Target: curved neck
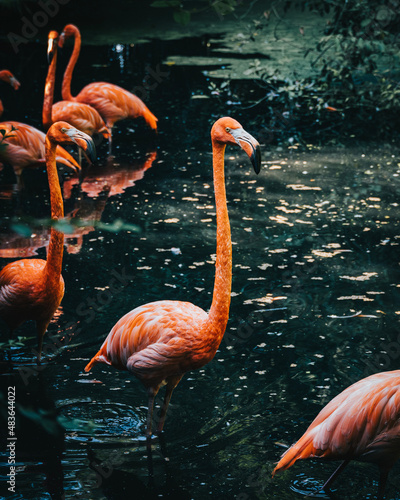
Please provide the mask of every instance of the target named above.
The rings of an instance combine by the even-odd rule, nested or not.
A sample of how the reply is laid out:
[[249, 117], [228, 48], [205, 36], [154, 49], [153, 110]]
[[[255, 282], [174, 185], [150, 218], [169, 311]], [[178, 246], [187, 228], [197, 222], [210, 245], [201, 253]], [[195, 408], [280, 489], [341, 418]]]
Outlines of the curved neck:
[[212, 303], [206, 324], [206, 330], [213, 332], [218, 347], [225, 332], [226, 326], [228, 320], [231, 295], [232, 269], [232, 249], [231, 236], [227, 205], [226, 199], [224, 169], [224, 161], [225, 145], [213, 141], [213, 171], [217, 225], [217, 245], [216, 256], [215, 277]]
[[[51, 218], [56, 220], [64, 217], [64, 211], [63, 202], [56, 164], [56, 150], [57, 144], [51, 140], [46, 136], [45, 145], [46, 143], [46, 165], [50, 192], [51, 214]], [[54, 280], [57, 284], [60, 278], [62, 265], [64, 234], [52, 228], [45, 269], [46, 280], [50, 282]]]
[[71, 85], [72, 75], [77, 61], [79, 56], [81, 44], [81, 37], [79, 32], [75, 30], [74, 35], [74, 47], [68, 64], [64, 74], [62, 86], [62, 96], [63, 100], [76, 100], [76, 98], [71, 95]]
[[52, 109], [54, 97], [54, 92], [56, 72], [57, 56], [57, 50], [55, 50], [52, 60], [49, 66], [45, 84], [44, 99], [43, 103], [42, 116], [43, 127], [47, 130], [51, 126], [52, 122]]

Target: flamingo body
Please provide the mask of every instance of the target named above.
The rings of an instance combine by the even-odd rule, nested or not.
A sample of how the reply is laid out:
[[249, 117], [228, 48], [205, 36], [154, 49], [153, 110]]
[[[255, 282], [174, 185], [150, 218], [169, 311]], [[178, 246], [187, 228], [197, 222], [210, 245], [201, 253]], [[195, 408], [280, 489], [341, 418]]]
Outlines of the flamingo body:
[[12, 331], [28, 320], [34, 318], [38, 325], [48, 325], [54, 314], [61, 302], [64, 294], [64, 281], [61, 274], [57, 283], [51, 288], [47, 287], [47, 283], [45, 277], [45, 271], [46, 261], [41, 259], [23, 259], [23, 260], [12, 262], [5, 266], [0, 273], [0, 316], [9, 326]]
[[[147, 423], [147, 438], [151, 436], [151, 424], [154, 399], [161, 386], [166, 384], [167, 388], [157, 432], [162, 431], [169, 402], [173, 391], [185, 372], [199, 368], [212, 360], [219, 346], [225, 331], [228, 319], [231, 294], [232, 268], [232, 247], [229, 220], [226, 199], [224, 173], [224, 153], [227, 144], [238, 144], [252, 160], [255, 171], [258, 173], [261, 162], [258, 142], [244, 130], [238, 122], [228, 117], [219, 119], [214, 125], [211, 132], [213, 151], [213, 163], [214, 185], [217, 214], [217, 254], [213, 299], [209, 313], [191, 303], [176, 301], [157, 301], [139, 307], [126, 314], [114, 326], [98, 352], [86, 366], [84, 371], [89, 371], [95, 363], [101, 362], [132, 372], [147, 388], [149, 396]], [[148, 438], [146, 446], [150, 447]]]
[[126, 369], [134, 374], [147, 387], [164, 385], [171, 376], [182, 376], [187, 370], [201, 367], [213, 358], [219, 345], [207, 345], [205, 339], [201, 337], [202, 331], [201, 327], [207, 319], [207, 313], [202, 309], [188, 302], [174, 301], [156, 301], [136, 308], [125, 315], [117, 322], [108, 335], [99, 351], [87, 367], [88, 371], [96, 362], [102, 362], [113, 366], [119, 369]]
[[[23, 123], [12, 121], [0, 123], [0, 129], [5, 130], [8, 137], [3, 141], [8, 146], [0, 151], [0, 159], [3, 163], [7, 163], [12, 165], [18, 177], [20, 176], [24, 168], [41, 166], [39, 165], [45, 165], [45, 134], [32, 126]], [[73, 157], [61, 146], [57, 146], [56, 151], [56, 161], [74, 170], [80, 169], [79, 165]]]
[[[64, 234], [52, 227], [48, 251], [47, 260], [35, 259], [25, 259], [9, 263], [0, 271], [0, 317], [8, 324], [11, 334], [20, 325], [28, 320], [35, 320], [37, 326], [38, 348], [37, 360], [40, 362], [43, 338], [49, 323], [60, 304], [64, 294], [64, 282], [61, 275], [62, 265]], [[93, 158], [94, 146], [90, 137], [74, 128], [65, 122], [57, 122], [49, 130], [45, 138], [45, 160], [50, 191], [51, 216], [53, 220], [58, 220], [64, 216], [63, 202], [56, 164], [58, 144], [76, 144], [88, 151]]]
[[290, 448], [285, 452], [274, 470], [274, 474], [290, 467], [299, 459], [314, 458], [321, 458], [346, 461], [355, 460], [370, 462], [378, 465], [381, 470], [381, 482], [380, 491], [382, 496], [387, 474], [394, 464], [400, 457], [400, 370], [388, 372], [378, 373], [361, 380], [349, 387], [333, 399], [318, 415], [301, 438]]
[[105, 82], [94, 82], [85, 86], [75, 98], [77, 102], [85, 103], [95, 108], [104, 119], [108, 127], [112, 128], [116, 122], [127, 118], [134, 119], [142, 116], [152, 129], [157, 130], [157, 119], [140, 98], [117, 85]]

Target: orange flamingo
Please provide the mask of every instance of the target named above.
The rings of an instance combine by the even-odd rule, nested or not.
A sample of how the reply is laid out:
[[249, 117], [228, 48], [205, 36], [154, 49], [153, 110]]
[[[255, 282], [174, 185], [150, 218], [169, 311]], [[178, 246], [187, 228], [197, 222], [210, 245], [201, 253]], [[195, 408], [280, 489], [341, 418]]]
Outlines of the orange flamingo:
[[141, 381], [148, 390], [147, 445], [150, 450], [151, 426], [154, 400], [160, 388], [166, 384], [166, 392], [158, 427], [158, 433], [162, 432], [168, 406], [173, 391], [186, 371], [199, 368], [212, 360], [221, 342], [228, 320], [231, 292], [232, 268], [232, 247], [225, 189], [224, 170], [224, 153], [227, 144], [238, 144], [251, 158], [256, 173], [260, 171], [261, 160], [259, 144], [251, 135], [246, 132], [236, 120], [226, 117], [220, 119], [213, 125], [211, 133], [213, 156], [213, 167], [217, 220], [217, 241], [215, 278], [212, 305], [208, 314], [202, 309], [188, 302], [166, 300], [149, 303], [132, 310], [120, 319], [112, 329], [98, 352], [86, 366], [84, 371], [88, 372], [94, 364], [101, 362], [131, 372]]
[[[0, 73], [0, 80], [5, 81], [5, 82], [10, 84], [14, 89], [14, 90], [18, 90], [20, 86], [20, 84], [16, 78], [14, 76], [9, 70], [1, 70]], [[0, 118], [4, 112], [4, 108], [2, 104], [2, 101], [0, 99]]]
[[[45, 152], [45, 134], [32, 126], [23, 123], [12, 121], [0, 122], [0, 130], [5, 130], [6, 136], [2, 142], [6, 147], [0, 149], [0, 161], [12, 165], [19, 181], [24, 168], [32, 168], [46, 165]], [[80, 165], [76, 161], [63, 147], [57, 145], [56, 154], [56, 161], [76, 171], [80, 169]]]
[[[9, 325], [11, 335], [19, 325], [28, 320], [36, 320], [38, 347], [37, 359], [40, 364], [43, 338], [49, 323], [60, 304], [64, 294], [64, 282], [61, 275], [64, 235], [52, 227], [47, 257], [47, 261], [40, 259], [24, 259], [10, 263], [3, 268], [0, 274], [0, 317]], [[77, 145], [87, 151], [90, 156], [94, 157], [94, 145], [91, 138], [65, 122], [56, 122], [49, 130], [46, 136], [46, 162], [51, 204], [51, 216], [54, 221], [64, 217], [63, 202], [56, 164], [56, 152], [57, 144]]]
[[365, 461], [377, 464], [380, 469], [380, 477], [378, 491], [378, 499], [382, 500], [389, 471], [400, 457], [400, 370], [378, 373], [363, 379], [352, 385], [337, 396], [321, 411], [298, 442], [286, 451], [272, 473], [274, 474], [292, 466], [298, 459], [313, 458], [323, 458], [335, 460], [344, 460], [321, 489], [328, 489], [332, 482], [351, 460]]
[[48, 38], [48, 56], [51, 61], [49, 67], [45, 85], [42, 119], [43, 125], [46, 130], [56, 121], [66, 121], [79, 130], [91, 136], [96, 133], [103, 135], [105, 139], [109, 139], [110, 135], [110, 131], [97, 111], [92, 107], [85, 104], [72, 101], [59, 101], [53, 105], [57, 58], [57, 43], [59, 36], [56, 31], [50, 31]]
[[[64, 75], [62, 86], [62, 94], [63, 100], [85, 103], [96, 109], [105, 121], [111, 132], [113, 127], [116, 122], [127, 118], [133, 119], [142, 116], [152, 129], [157, 130], [157, 118], [137, 96], [116, 85], [105, 82], [94, 82], [86, 85], [76, 97], [71, 96], [71, 83], [73, 71], [80, 53], [81, 41], [81, 36], [78, 28], [75, 25], [69, 24], [64, 27], [59, 40], [59, 46], [63, 47], [65, 39], [74, 36], [74, 46], [72, 54]], [[109, 139], [109, 147], [111, 152], [112, 134]]]

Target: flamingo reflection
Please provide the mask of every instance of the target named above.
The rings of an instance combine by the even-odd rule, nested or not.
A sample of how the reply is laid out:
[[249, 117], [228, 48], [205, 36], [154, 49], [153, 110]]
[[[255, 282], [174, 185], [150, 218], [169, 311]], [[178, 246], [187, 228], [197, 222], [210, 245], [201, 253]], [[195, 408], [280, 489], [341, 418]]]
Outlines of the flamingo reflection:
[[[108, 199], [122, 193], [144, 177], [146, 171], [151, 168], [157, 156], [157, 152], [153, 151], [148, 153], [144, 160], [138, 160], [128, 163], [117, 163], [114, 158], [110, 157], [105, 165], [87, 169], [85, 176], [81, 182], [78, 176], [74, 176], [65, 180], [63, 186], [63, 195], [65, 201], [69, 200], [74, 202], [72, 210], [66, 210], [66, 219], [73, 221], [73, 219], [85, 221], [85, 225], [75, 225], [71, 224], [72, 232], [65, 235], [64, 242], [67, 252], [71, 254], [79, 253], [83, 244], [84, 236], [95, 230], [96, 222], [100, 221]], [[50, 228], [35, 228], [34, 233], [27, 237], [16, 233], [12, 230], [4, 231], [0, 235], [0, 258], [23, 258], [37, 255], [39, 249], [48, 246], [50, 237]], [[2, 196], [0, 191], [0, 200]]]

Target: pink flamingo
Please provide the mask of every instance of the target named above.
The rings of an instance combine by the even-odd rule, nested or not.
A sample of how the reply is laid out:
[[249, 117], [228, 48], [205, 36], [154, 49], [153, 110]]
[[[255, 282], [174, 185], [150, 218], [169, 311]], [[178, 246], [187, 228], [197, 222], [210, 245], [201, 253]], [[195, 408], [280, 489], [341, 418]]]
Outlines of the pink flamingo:
[[251, 159], [256, 173], [260, 170], [261, 161], [259, 143], [235, 120], [228, 117], [220, 118], [213, 126], [211, 132], [213, 156], [213, 167], [217, 220], [217, 240], [215, 280], [212, 304], [209, 313], [191, 303], [187, 302], [165, 300], [149, 303], [132, 310], [121, 318], [112, 329], [98, 352], [86, 366], [85, 371], [89, 371], [94, 364], [101, 362], [130, 372], [140, 380], [148, 390], [147, 445], [149, 450], [154, 399], [161, 387], [166, 384], [166, 393], [157, 432], [162, 432], [170, 399], [174, 389], [187, 371], [199, 368], [212, 360], [219, 346], [225, 331], [228, 319], [231, 294], [232, 266], [232, 249], [230, 229], [225, 190], [224, 169], [224, 152], [227, 144], [238, 144]]
[[46, 80], [42, 116], [43, 125], [46, 130], [56, 121], [66, 121], [79, 130], [91, 136], [96, 133], [102, 134], [105, 139], [110, 138], [110, 131], [99, 114], [94, 108], [83, 103], [63, 100], [58, 102], [53, 105], [57, 57], [57, 44], [59, 36], [56, 31], [50, 31], [48, 38], [48, 55], [51, 59]]
[[[5, 266], [0, 273], [0, 316], [8, 325], [12, 334], [15, 329], [27, 320], [35, 320], [37, 328], [38, 348], [37, 361], [40, 363], [43, 338], [49, 324], [60, 304], [64, 294], [64, 282], [61, 275], [64, 235], [52, 227], [47, 260], [37, 259], [24, 259], [12, 262]], [[46, 136], [46, 165], [50, 191], [51, 211], [51, 216], [54, 221], [64, 217], [63, 202], [56, 164], [57, 144], [63, 144], [70, 145], [75, 144], [84, 149], [94, 159], [94, 145], [91, 138], [65, 122], [58, 122], [51, 126]]]
[[[128, 118], [132, 119], [142, 116], [152, 129], [157, 130], [157, 118], [137, 96], [118, 86], [107, 82], [94, 82], [86, 85], [76, 97], [73, 97], [71, 93], [71, 83], [73, 71], [80, 53], [81, 41], [81, 36], [78, 28], [75, 25], [69, 24], [65, 26], [60, 38], [59, 45], [63, 47], [65, 39], [74, 36], [74, 46], [73, 51], [65, 72], [62, 87], [62, 96], [64, 100], [85, 103], [96, 109], [105, 121], [112, 134], [112, 128], [116, 122]], [[109, 142], [110, 152], [111, 148], [112, 135], [110, 135]]]
[[378, 373], [363, 379], [350, 386], [331, 401], [318, 415], [301, 438], [290, 448], [285, 452], [274, 470], [273, 474], [280, 472], [290, 467], [299, 459], [312, 458], [321, 458], [333, 460], [344, 460], [322, 488], [327, 490], [337, 476], [351, 460], [359, 460], [377, 464], [380, 469], [380, 476], [378, 492], [378, 499], [382, 500], [389, 472], [400, 456], [400, 370], [395, 371]]

